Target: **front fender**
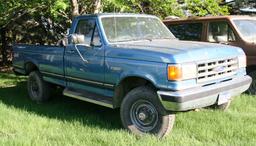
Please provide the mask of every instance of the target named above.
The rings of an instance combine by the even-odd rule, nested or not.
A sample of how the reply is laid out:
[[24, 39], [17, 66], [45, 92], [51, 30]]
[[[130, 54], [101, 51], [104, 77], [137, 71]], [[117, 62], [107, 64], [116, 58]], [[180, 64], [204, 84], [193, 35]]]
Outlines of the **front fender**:
[[120, 79], [116, 82], [116, 85], [118, 85], [124, 80], [130, 77], [135, 77], [144, 79], [148, 81], [153, 84], [156, 88], [166, 88], [167, 86], [166, 87], [166, 82], [160, 82], [162, 81], [158, 79], [159, 77], [153, 75], [148, 72], [140, 71], [128, 71], [130, 72], [125, 72], [120, 75]]
[[125, 79], [129, 77], [135, 77], [142, 78], [152, 83], [155, 87], [159, 88], [163, 88], [166, 89], [168, 80], [167, 79], [167, 64], [163, 63], [146, 61], [138, 60], [134, 60], [115, 58], [106, 58], [106, 66], [105, 79], [106, 83], [115, 84], [113, 85], [117, 86]]

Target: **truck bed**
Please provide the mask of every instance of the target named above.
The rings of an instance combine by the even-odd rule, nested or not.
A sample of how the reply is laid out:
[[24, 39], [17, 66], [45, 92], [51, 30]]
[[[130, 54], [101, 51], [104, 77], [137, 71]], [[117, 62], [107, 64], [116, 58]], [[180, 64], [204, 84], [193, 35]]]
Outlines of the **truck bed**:
[[62, 76], [64, 76], [64, 60], [63, 62], [64, 56], [64, 47], [54, 46], [47, 46], [33, 45], [19, 44], [15, 44], [13, 48], [14, 55], [13, 62], [13, 67], [15, 72], [26, 75], [27, 73], [28, 68], [28, 64], [32, 63], [38, 67], [39, 71], [49, 76], [52, 74], [56, 74]]

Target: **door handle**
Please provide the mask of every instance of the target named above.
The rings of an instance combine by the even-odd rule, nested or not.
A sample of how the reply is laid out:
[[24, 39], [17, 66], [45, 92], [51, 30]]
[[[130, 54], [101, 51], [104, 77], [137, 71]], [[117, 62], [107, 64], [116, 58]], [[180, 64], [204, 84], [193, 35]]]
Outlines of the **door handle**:
[[70, 51], [67, 51], [67, 53], [72, 53], [72, 54], [76, 51], [72, 50], [68, 50]]
[[71, 53], [71, 54], [75, 53], [75, 50], [70, 50], [68, 51], [67, 52], [67, 53]]

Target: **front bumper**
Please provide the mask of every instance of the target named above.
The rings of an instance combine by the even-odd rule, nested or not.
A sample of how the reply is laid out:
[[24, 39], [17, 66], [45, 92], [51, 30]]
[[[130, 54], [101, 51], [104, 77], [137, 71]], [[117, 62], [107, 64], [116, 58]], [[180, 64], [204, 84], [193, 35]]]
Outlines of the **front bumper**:
[[228, 81], [202, 87], [198, 87], [180, 91], [158, 91], [157, 93], [160, 100], [166, 110], [171, 111], [185, 111], [198, 108], [205, 107], [212, 105], [217, 103], [218, 99], [220, 93], [225, 92], [227, 92], [233, 97], [240, 94], [248, 89], [251, 83], [252, 79], [248, 76], [242, 76], [244, 77], [234, 78], [233, 79]]

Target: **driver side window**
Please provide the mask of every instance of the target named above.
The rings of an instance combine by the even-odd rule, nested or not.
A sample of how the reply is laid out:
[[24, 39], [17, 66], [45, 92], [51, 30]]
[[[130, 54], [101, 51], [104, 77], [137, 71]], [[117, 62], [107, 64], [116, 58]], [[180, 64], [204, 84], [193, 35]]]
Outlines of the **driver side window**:
[[96, 23], [96, 21], [94, 20], [80, 20], [78, 23], [75, 33], [79, 35], [83, 35], [85, 37], [83, 38], [85, 43], [88, 44], [96, 46], [100, 46], [101, 44], [100, 40], [99, 33]]
[[218, 21], [220, 22], [210, 22], [209, 24], [208, 37], [208, 41], [211, 42], [234, 42], [236, 40], [235, 37], [234, 33], [232, 29], [227, 22], [223, 21]]
[[95, 20], [80, 20], [78, 23], [75, 33], [80, 35], [84, 35], [84, 39], [83, 37], [85, 43], [88, 44], [90, 44], [92, 40], [92, 37], [94, 29], [95, 24]]

